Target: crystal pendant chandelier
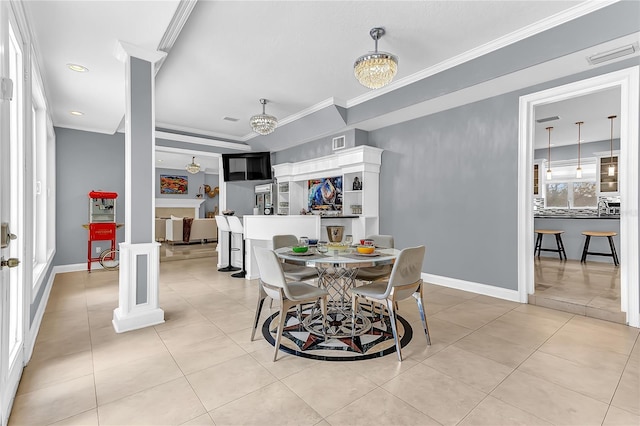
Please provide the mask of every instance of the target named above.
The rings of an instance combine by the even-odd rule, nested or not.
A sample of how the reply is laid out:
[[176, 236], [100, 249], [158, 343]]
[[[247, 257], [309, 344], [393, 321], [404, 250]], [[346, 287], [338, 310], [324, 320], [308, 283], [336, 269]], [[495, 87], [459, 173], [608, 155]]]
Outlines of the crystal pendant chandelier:
[[610, 144], [610, 163], [608, 169], [608, 176], [615, 176], [615, 166], [613, 162], [613, 120], [618, 117], [616, 115], [608, 116], [608, 120], [609, 118], [611, 123]]
[[398, 61], [397, 57], [389, 53], [382, 52], [378, 52], [378, 41], [385, 33], [384, 28], [377, 27], [370, 30], [370, 35], [375, 42], [375, 51], [361, 56], [355, 61], [354, 68], [354, 74], [358, 81], [367, 88], [374, 89], [380, 88], [390, 83], [393, 79], [397, 72], [397, 65]]
[[185, 167], [188, 172], [192, 174], [195, 174], [199, 172], [201, 167], [200, 168], [200, 164], [196, 163], [195, 162], [195, 157], [192, 157], [192, 161], [191, 163], [186, 165]]
[[581, 177], [582, 179], [581, 158], [580, 145], [581, 141], [580, 137], [581, 133], [581, 125], [584, 123], [581, 121], [574, 123], [578, 125], [578, 166], [576, 170], [576, 178], [580, 179]]
[[250, 118], [250, 123], [252, 130], [261, 135], [267, 135], [271, 133], [276, 129], [278, 121], [276, 117], [269, 115], [265, 113], [265, 106], [268, 100], [264, 99], [260, 99], [263, 109], [261, 114], [255, 115]]
[[551, 145], [550, 141], [551, 135], [551, 131], [554, 127], [547, 127], [546, 130], [548, 130], [548, 167], [546, 173], [546, 179], [549, 180], [552, 178], [552, 173], [550, 163], [551, 163], [550, 156], [550, 151]]

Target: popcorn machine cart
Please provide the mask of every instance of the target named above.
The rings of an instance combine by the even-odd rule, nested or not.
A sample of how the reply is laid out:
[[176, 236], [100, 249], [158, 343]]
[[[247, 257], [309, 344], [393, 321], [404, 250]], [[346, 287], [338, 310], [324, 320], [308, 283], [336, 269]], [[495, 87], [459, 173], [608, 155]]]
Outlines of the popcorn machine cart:
[[119, 195], [115, 192], [95, 191], [88, 192], [89, 202], [89, 220], [88, 229], [89, 233], [87, 253], [88, 271], [91, 272], [91, 263], [94, 261], [100, 261], [102, 250], [96, 258], [92, 256], [93, 242], [100, 241], [109, 241], [111, 253], [116, 250], [116, 199]]

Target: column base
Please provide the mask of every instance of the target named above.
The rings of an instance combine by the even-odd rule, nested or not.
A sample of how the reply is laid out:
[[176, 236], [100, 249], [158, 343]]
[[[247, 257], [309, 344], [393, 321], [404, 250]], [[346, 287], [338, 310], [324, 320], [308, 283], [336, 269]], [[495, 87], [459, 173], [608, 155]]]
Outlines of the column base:
[[117, 334], [159, 324], [164, 322], [164, 312], [159, 306], [159, 243], [153, 242], [151, 243], [120, 243], [119, 297], [119, 305], [114, 311], [112, 324]]
[[128, 315], [124, 315], [120, 310], [120, 308], [115, 308], [113, 314], [112, 324], [116, 333], [121, 333], [159, 324], [164, 323], [164, 312], [162, 309], [158, 308], [142, 312], [130, 313]]

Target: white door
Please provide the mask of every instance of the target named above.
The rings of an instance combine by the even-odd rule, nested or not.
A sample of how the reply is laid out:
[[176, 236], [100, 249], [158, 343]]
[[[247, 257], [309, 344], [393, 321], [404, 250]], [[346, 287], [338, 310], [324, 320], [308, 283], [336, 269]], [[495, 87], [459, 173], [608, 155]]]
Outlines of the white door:
[[0, 417], [3, 426], [7, 424], [11, 406], [24, 366], [25, 307], [24, 292], [24, 263], [17, 263], [24, 255], [24, 199], [23, 193], [24, 165], [24, 129], [23, 108], [24, 102], [23, 89], [24, 81], [23, 42], [6, 2], [1, 2], [0, 10], [0, 73], [3, 79], [0, 103], [0, 214], [1, 232], [0, 257], [1, 261], [0, 278]]

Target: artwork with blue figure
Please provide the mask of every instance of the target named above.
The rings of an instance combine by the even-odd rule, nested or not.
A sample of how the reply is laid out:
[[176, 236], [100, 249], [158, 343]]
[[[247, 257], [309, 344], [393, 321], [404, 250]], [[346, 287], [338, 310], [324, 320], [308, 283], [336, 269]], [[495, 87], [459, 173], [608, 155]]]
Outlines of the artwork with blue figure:
[[342, 176], [308, 180], [309, 195], [308, 202], [309, 210], [342, 210]]

